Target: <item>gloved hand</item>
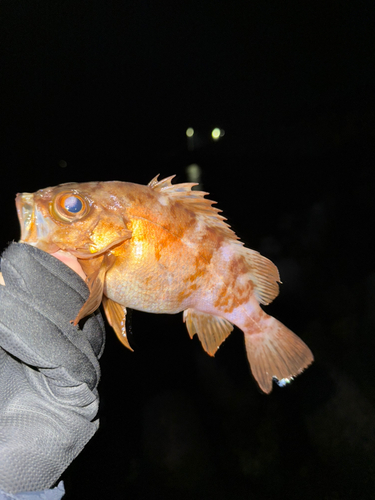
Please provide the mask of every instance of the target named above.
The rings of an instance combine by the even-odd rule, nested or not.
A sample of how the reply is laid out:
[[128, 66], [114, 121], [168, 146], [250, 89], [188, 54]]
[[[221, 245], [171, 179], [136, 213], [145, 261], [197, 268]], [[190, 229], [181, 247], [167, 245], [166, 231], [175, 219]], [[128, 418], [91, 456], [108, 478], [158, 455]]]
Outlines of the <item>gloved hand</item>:
[[82, 330], [70, 324], [89, 295], [88, 288], [82, 279], [73, 271], [54, 257], [30, 245], [13, 242], [2, 255], [1, 266], [5, 286], [0, 286], [0, 490], [11, 493], [43, 490], [52, 487], [65, 469], [80, 452], [98, 428], [98, 421], [94, 421], [98, 408], [98, 396], [97, 387], [100, 376], [99, 360], [104, 348], [105, 332], [102, 317], [98, 311], [86, 319]]

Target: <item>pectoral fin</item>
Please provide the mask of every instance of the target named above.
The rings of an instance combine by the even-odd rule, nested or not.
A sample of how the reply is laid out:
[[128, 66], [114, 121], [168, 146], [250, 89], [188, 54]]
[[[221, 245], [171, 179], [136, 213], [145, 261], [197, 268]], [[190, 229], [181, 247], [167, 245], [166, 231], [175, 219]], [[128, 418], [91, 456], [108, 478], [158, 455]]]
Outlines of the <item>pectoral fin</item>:
[[201, 342], [204, 349], [209, 355], [214, 356], [214, 355], [221, 344], [229, 335], [232, 331], [234, 327], [230, 322], [223, 318], [205, 313], [192, 309], [186, 309], [183, 314], [183, 321], [186, 323], [187, 329], [191, 338], [197, 333], [198, 337]]
[[76, 326], [80, 320], [94, 312], [101, 304], [103, 297], [104, 282], [106, 273], [114, 263], [116, 257], [112, 254], [107, 254], [102, 258], [98, 259], [96, 266], [91, 265], [91, 274], [88, 274], [87, 278], [87, 282], [90, 292], [89, 297], [80, 310], [77, 316], [73, 322]]
[[133, 351], [129, 343], [127, 338], [126, 327], [126, 307], [110, 299], [103, 295], [103, 305], [106, 316], [108, 321], [110, 325], [114, 330], [118, 338], [123, 345], [132, 351]]

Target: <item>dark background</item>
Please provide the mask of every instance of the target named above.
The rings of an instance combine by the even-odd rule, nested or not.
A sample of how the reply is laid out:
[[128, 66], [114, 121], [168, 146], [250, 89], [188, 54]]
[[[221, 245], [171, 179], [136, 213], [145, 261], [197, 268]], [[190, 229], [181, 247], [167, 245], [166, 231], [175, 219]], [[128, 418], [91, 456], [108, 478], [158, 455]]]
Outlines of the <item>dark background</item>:
[[[217, 1], [5, 0], [0, 2], [0, 108], [1, 248], [20, 236], [14, 204], [15, 194], [69, 181], [118, 180], [146, 183], [160, 171], [162, 177], [177, 173], [177, 181], [187, 181], [186, 166], [196, 162], [202, 170], [202, 186], [219, 205], [231, 225], [247, 245], [262, 252], [279, 266], [283, 283], [280, 297], [266, 310], [294, 330], [311, 348], [317, 361], [285, 390], [275, 386], [270, 396], [261, 395], [249, 372], [241, 331], [236, 329], [213, 359], [205, 355], [197, 339], [190, 341], [180, 316], [159, 316], [133, 312], [131, 340], [135, 353], [125, 350], [108, 328], [107, 348], [102, 359], [100, 430], [64, 475], [67, 500], [87, 498], [172, 499], [369, 499], [375, 497], [375, 404], [374, 381], [375, 279], [373, 238], [375, 133], [374, 4], [369, 1]], [[194, 149], [187, 149], [186, 127], [195, 127]], [[216, 143], [209, 137], [213, 126], [225, 129], [225, 135]]]

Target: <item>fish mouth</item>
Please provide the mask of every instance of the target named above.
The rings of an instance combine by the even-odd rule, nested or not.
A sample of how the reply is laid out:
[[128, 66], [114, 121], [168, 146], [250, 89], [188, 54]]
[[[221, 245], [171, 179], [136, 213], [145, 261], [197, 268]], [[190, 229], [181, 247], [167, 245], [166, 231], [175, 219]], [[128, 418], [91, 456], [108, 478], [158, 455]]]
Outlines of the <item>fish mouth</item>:
[[42, 212], [38, 208], [35, 202], [34, 194], [30, 193], [18, 193], [16, 197], [16, 207], [21, 229], [21, 237], [20, 242], [27, 243], [49, 253], [55, 252], [60, 249], [55, 244], [50, 241], [50, 235], [53, 228], [53, 222], [43, 216]]
[[34, 195], [30, 193], [18, 193], [16, 197], [16, 207], [19, 221], [21, 229], [21, 242], [28, 242], [35, 241], [35, 235], [32, 234], [35, 233], [34, 200]]

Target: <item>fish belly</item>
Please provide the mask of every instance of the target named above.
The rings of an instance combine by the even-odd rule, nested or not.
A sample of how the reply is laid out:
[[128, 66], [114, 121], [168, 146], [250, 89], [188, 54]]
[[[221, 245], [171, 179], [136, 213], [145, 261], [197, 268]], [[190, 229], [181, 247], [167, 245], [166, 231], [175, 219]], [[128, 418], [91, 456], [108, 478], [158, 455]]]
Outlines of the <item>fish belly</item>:
[[175, 314], [191, 306], [197, 286], [189, 280], [191, 276], [189, 257], [180, 255], [166, 266], [162, 263], [154, 261], [148, 263], [139, 261], [130, 265], [127, 261], [120, 262], [107, 272], [104, 292], [107, 297], [127, 307], [145, 312]]

